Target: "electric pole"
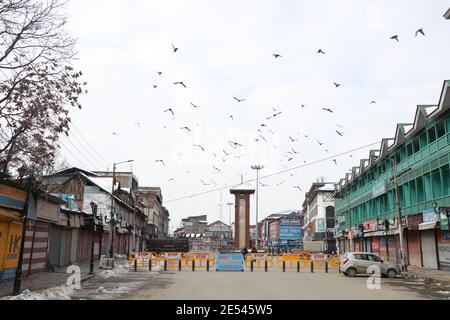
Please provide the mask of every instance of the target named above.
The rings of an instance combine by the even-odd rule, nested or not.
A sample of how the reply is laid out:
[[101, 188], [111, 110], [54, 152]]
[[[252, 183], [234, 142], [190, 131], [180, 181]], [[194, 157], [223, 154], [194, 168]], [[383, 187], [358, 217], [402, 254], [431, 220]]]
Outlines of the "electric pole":
[[264, 168], [264, 166], [258, 165], [254, 165], [250, 167], [257, 172], [256, 191], [256, 245], [255, 243], [256, 249], [259, 249], [259, 245], [258, 228], [258, 217], [259, 193], [259, 171]]

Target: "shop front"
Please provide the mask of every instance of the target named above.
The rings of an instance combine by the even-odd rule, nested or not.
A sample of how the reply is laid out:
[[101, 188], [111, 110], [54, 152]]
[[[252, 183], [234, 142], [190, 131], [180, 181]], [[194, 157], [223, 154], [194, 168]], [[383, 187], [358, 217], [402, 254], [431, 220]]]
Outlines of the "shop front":
[[422, 267], [422, 253], [419, 226], [423, 221], [422, 213], [419, 214], [402, 217], [402, 226], [406, 229], [408, 264], [414, 266]]
[[421, 246], [422, 254], [422, 266], [426, 268], [433, 269], [439, 269], [438, 260], [438, 256], [437, 239], [436, 235], [438, 226], [439, 217], [436, 210], [433, 208], [430, 209], [426, 210], [422, 213], [423, 218], [423, 222], [419, 225]]
[[437, 233], [438, 242], [437, 244], [438, 248], [439, 264], [441, 270], [450, 271], [450, 245], [449, 216], [450, 208], [446, 207], [445, 210], [440, 210], [440, 227]]
[[0, 183], [0, 283], [6, 281], [14, 279], [19, 258], [23, 227], [21, 221], [22, 213], [26, 199], [26, 191], [20, 189], [5, 183]]

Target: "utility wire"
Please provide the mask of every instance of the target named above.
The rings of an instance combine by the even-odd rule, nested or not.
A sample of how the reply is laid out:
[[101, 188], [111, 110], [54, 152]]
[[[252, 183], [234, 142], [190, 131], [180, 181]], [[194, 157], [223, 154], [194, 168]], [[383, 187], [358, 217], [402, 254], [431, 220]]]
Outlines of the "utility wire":
[[88, 166], [86, 166], [86, 164], [81, 161], [69, 148], [60, 141], [58, 142], [75, 158], [80, 164], [86, 168], [88, 168]]
[[[91, 167], [93, 169], [97, 169], [97, 166], [92, 163], [78, 148], [75, 144], [70, 141], [66, 135], [66, 139], [68, 143], [69, 142], [76, 150], [88, 163]], [[88, 168], [87, 166], [86, 168]]]
[[[329, 160], [331, 160], [350, 153], [361, 150], [374, 145], [378, 145], [382, 142], [380, 141], [373, 143], [351, 150], [344, 152], [318, 160], [309, 163], [294, 167], [281, 171], [271, 174], [260, 177], [259, 176], [259, 180], [275, 176], [312, 165]], [[191, 199], [191, 198], [223, 190], [225, 189], [234, 188], [241, 185], [256, 181], [258, 179], [253, 179], [245, 181], [240, 183], [231, 185], [227, 185], [223, 187], [213, 189], [203, 192], [193, 194], [189, 195], [164, 201], [166, 203], [168, 203], [186, 199]]]
[[93, 160], [103, 168], [104, 167], [108, 167], [107, 163], [101, 162], [97, 159], [97, 156], [96, 156], [87, 148], [85, 143], [81, 142], [74, 133], [74, 131], [72, 131], [72, 135], [69, 135], [74, 138], [85, 151], [90, 155]]
[[97, 152], [87, 140], [78, 129], [75, 125], [74, 123], [70, 123], [80, 136], [86, 143], [93, 152], [98, 155], [99, 159], [100, 159], [106, 164], [108, 164], [110, 162], [104, 158], [103, 157], [100, 153]]

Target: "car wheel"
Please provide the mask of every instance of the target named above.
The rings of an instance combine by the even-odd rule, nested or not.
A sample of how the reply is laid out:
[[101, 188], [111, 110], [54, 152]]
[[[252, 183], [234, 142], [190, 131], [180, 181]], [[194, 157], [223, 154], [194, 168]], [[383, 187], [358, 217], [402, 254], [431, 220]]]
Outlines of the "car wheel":
[[395, 270], [391, 269], [389, 269], [386, 274], [387, 277], [390, 278], [395, 278], [397, 274], [397, 272]]
[[357, 274], [356, 270], [353, 268], [349, 268], [348, 270], [347, 268], [346, 275], [349, 277], [355, 277]]

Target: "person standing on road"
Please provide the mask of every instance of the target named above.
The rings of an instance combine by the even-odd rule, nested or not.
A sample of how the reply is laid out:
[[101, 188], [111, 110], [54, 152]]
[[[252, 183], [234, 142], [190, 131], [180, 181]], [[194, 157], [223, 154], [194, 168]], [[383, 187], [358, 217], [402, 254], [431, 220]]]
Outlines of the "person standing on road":
[[245, 247], [242, 251], [243, 256], [244, 260], [245, 258], [248, 253], [247, 247], [246, 249]]

